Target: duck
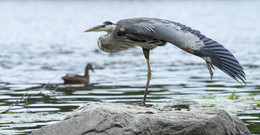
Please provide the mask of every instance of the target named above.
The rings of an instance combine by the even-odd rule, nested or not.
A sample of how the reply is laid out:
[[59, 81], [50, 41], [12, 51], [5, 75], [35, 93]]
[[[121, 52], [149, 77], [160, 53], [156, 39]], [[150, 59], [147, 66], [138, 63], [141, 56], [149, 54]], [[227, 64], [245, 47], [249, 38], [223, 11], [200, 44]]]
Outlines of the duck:
[[92, 67], [92, 64], [87, 64], [85, 68], [85, 72], [84, 76], [76, 74], [66, 74], [66, 76], [63, 76], [62, 79], [64, 80], [64, 84], [89, 84], [89, 79], [90, 81], [89, 76], [89, 70], [92, 70], [93, 73], [94, 71]]

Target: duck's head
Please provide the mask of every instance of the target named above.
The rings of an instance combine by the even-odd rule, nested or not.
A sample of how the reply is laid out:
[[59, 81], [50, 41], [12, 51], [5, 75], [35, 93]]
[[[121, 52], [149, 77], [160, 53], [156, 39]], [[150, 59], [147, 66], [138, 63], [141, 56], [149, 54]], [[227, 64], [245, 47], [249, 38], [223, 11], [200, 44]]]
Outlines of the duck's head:
[[93, 73], [94, 71], [94, 70], [92, 66], [92, 64], [87, 64], [86, 69], [86, 71], [91, 70]]

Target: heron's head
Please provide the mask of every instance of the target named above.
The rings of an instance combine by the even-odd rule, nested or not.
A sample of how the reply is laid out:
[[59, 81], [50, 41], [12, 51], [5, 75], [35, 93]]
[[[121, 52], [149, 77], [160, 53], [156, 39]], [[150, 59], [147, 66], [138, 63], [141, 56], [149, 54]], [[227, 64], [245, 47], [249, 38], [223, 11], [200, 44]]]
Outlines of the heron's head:
[[113, 31], [114, 30], [116, 25], [113, 23], [109, 21], [107, 21], [100, 23], [100, 24], [89, 29], [83, 32], [97, 32], [102, 31], [109, 32], [109, 33]]

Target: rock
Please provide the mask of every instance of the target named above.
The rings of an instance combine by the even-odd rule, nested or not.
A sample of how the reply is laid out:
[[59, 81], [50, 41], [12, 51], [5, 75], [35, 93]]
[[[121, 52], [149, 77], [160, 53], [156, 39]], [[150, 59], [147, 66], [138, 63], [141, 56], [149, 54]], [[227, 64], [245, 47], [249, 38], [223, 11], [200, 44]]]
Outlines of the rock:
[[94, 102], [85, 104], [77, 109], [63, 120], [60, 122], [43, 127], [33, 132], [32, 135], [137, 135], [135, 134], [144, 135], [213, 135], [249, 135], [250, 133], [248, 129], [238, 117], [223, 110], [209, 108], [193, 109], [189, 111], [185, 109], [180, 110], [168, 109], [160, 109], [144, 107], [140, 106], [120, 103], [100, 103]]

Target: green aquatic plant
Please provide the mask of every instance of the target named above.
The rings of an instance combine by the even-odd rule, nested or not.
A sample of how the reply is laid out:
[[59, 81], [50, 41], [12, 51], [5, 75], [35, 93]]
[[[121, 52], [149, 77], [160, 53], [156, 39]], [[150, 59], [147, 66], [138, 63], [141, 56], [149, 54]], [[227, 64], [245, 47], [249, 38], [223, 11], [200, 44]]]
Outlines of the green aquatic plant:
[[236, 96], [236, 92], [234, 90], [234, 93], [233, 91], [231, 95], [226, 98], [228, 99], [234, 99]]
[[211, 94], [212, 95], [206, 96], [201, 97], [204, 99], [215, 99], [217, 97], [215, 96]]
[[213, 104], [209, 105], [202, 105], [202, 107], [217, 107]]
[[260, 95], [258, 94], [245, 94], [239, 93], [234, 91], [227, 96], [227, 95], [218, 94], [198, 95], [187, 95], [175, 96], [171, 103], [176, 105], [181, 103], [186, 105], [189, 108], [194, 109], [192, 108], [209, 107], [214, 107], [219, 109], [223, 109], [231, 112], [235, 112], [243, 110], [248, 110], [250, 109], [255, 110], [259, 110], [260, 108]]

